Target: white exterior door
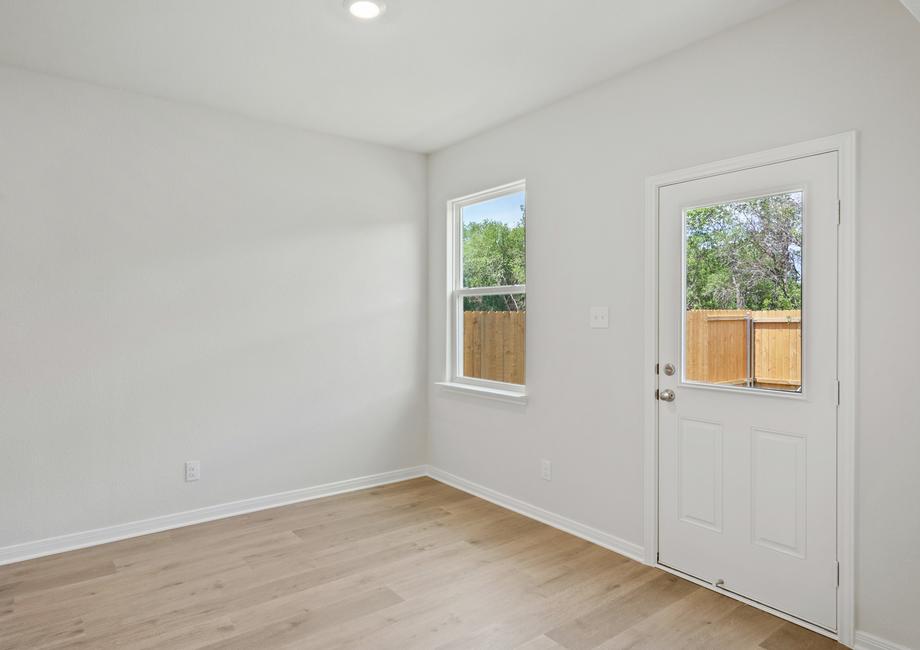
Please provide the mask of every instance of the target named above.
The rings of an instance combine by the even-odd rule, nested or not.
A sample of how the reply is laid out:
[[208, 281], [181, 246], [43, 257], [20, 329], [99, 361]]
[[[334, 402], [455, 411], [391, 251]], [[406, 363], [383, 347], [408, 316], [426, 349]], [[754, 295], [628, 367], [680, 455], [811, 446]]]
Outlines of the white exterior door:
[[836, 630], [837, 555], [836, 541], [837, 295], [838, 156], [836, 151], [670, 185], [659, 189], [659, 528], [659, 563], [829, 630]]

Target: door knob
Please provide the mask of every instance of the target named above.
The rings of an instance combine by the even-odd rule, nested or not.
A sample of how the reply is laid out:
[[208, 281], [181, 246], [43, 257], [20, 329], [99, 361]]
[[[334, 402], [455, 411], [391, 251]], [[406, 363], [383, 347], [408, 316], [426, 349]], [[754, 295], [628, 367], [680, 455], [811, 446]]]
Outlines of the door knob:
[[661, 391], [659, 395], [659, 399], [663, 401], [670, 402], [674, 401], [676, 396], [673, 390], [667, 389], [662, 391]]

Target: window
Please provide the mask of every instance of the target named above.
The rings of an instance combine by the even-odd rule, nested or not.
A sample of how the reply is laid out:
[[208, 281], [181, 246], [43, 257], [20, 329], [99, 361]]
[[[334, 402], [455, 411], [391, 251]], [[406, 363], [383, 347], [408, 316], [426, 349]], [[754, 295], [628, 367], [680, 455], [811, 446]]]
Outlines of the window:
[[511, 397], [524, 395], [526, 303], [525, 185], [522, 181], [451, 201], [449, 205], [450, 346], [447, 374], [448, 384]]

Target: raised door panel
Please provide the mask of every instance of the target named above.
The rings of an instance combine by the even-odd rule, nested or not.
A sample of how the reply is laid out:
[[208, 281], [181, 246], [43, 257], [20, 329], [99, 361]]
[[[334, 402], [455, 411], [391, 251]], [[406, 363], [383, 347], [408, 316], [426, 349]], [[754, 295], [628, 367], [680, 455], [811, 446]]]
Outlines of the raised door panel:
[[752, 535], [754, 543], [773, 550], [803, 558], [806, 554], [806, 439], [803, 435], [783, 433], [753, 427], [751, 431], [751, 460], [752, 500], [751, 509]]
[[723, 447], [723, 426], [718, 423], [686, 418], [681, 418], [679, 427], [678, 457], [678, 516], [680, 520], [718, 532], [722, 531], [723, 491], [723, 469], [722, 465]]

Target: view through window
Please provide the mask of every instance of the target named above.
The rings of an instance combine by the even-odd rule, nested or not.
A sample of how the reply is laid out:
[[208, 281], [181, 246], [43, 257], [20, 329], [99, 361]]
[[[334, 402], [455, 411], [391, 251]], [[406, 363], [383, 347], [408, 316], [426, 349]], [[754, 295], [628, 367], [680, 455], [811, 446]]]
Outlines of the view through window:
[[465, 378], [507, 383], [522, 386], [525, 382], [526, 268], [526, 223], [525, 192], [522, 184], [496, 195], [492, 193], [480, 201], [465, 202], [460, 208], [456, 223], [460, 261], [454, 294], [457, 301], [459, 322], [455, 332], [459, 357], [457, 374]]
[[687, 210], [684, 219], [685, 280], [684, 375], [685, 381], [728, 386], [800, 392], [802, 385], [802, 314], [803, 192], [795, 191]]

